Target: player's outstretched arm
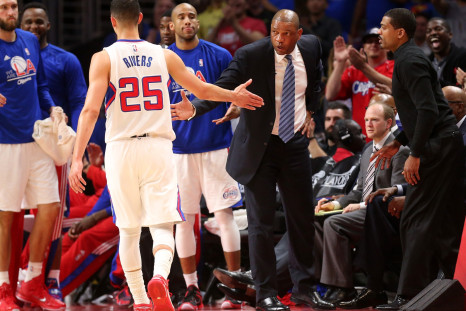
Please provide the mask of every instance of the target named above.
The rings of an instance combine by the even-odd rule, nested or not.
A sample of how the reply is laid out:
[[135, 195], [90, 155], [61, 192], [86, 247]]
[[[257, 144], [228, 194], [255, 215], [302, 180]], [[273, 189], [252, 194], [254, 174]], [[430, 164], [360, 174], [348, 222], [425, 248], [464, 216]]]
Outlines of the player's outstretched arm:
[[197, 98], [202, 99], [215, 101], [230, 102], [242, 108], [253, 110], [264, 105], [262, 98], [248, 91], [246, 87], [252, 83], [252, 79], [240, 85], [233, 91], [227, 90], [219, 87], [212, 84], [206, 83], [197, 78], [191, 73], [187, 69], [179, 56], [170, 50], [164, 50], [167, 65], [169, 74], [175, 79], [175, 81], [194, 94]]
[[72, 158], [72, 164], [69, 176], [70, 187], [76, 192], [83, 192], [86, 184], [82, 176], [82, 157], [92, 133], [100, 111], [100, 108], [109, 84], [110, 64], [110, 59], [106, 51], [102, 51], [95, 54], [92, 58], [89, 71], [89, 87], [84, 106], [79, 118], [77, 132], [76, 142]]

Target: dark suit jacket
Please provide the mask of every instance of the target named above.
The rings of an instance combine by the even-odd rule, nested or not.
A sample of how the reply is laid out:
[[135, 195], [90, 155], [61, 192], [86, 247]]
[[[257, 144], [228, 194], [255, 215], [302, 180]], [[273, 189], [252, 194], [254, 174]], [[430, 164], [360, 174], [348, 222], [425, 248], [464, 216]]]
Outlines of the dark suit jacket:
[[[223, 73], [215, 84], [228, 89], [232, 89], [252, 78], [252, 83], [248, 88], [248, 90], [262, 97], [265, 105], [255, 110], [242, 109], [240, 119], [233, 138], [226, 167], [229, 174], [239, 182], [246, 185], [255, 174], [260, 164], [270, 138], [275, 119], [275, 68], [274, 51], [270, 36], [238, 49], [228, 68]], [[314, 35], [303, 35], [297, 44], [303, 58], [307, 73], [306, 108], [310, 112], [316, 109], [318, 103], [317, 99], [320, 92], [320, 83], [322, 72], [320, 41]], [[216, 107], [216, 102], [195, 99], [192, 104], [196, 107], [196, 115], [202, 114]]]
[[[387, 188], [404, 182], [404, 177], [401, 173], [403, 170], [405, 161], [409, 155], [409, 147], [401, 146], [398, 152], [391, 158], [390, 168], [381, 170], [380, 168], [381, 162], [375, 170], [375, 178], [374, 176], [375, 189]], [[360, 171], [358, 176], [357, 187], [345, 196], [337, 200], [343, 208], [352, 203], [357, 203], [361, 202], [362, 198], [364, 183], [369, 165], [373, 147], [373, 143], [371, 140], [364, 148], [361, 159]], [[392, 133], [383, 144], [385, 145], [393, 141], [395, 139]]]

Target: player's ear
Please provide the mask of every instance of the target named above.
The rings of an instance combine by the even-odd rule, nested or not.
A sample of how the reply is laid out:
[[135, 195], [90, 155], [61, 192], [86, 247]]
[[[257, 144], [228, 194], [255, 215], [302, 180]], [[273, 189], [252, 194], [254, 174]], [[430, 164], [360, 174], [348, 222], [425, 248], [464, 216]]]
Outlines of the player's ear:
[[174, 31], [174, 26], [173, 22], [169, 22], [169, 27], [171, 31]]

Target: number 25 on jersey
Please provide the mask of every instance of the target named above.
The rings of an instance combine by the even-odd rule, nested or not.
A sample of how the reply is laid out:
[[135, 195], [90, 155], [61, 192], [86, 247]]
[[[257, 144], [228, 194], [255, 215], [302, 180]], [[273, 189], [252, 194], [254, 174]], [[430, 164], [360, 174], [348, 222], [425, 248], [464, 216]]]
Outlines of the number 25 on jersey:
[[[144, 109], [148, 111], [153, 110], [159, 110], [163, 109], [163, 94], [161, 89], [151, 89], [151, 84], [156, 83], [162, 83], [161, 75], [156, 76], [147, 76], [140, 79], [136, 77], [128, 77], [120, 78], [119, 83], [119, 88], [124, 88], [131, 87], [131, 90], [122, 91], [120, 94], [120, 98], [121, 108], [123, 112], [141, 111], [141, 104], [136, 103], [130, 104], [127, 102], [128, 98], [136, 98], [140, 96], [140, 91], [142, 88], [142, 93], [143, 99]], [[151, 101], [155, 99], [155, 102]]]

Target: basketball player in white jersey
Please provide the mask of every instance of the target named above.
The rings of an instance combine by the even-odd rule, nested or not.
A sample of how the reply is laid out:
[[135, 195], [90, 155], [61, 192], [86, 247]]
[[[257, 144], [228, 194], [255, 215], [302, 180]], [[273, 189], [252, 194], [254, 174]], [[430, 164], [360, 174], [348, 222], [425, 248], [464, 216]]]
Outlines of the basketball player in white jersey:
[[[113, 211], [120, 231], [120, 258], [127, 282], [135, 302], [134, 310], [174, 310], [170, 300], [166, 278], [170, 271], [174, 247], [173, 224], [183, 221], [184, 217], [178, 205], [177, 176], [172, 150], [172, 142], [175, 137], [172, 126], [167, 85], [170, 75], [180, 84], [199, 98], [231, 102], [241, 107], [255, 109], [263, 105], [262, 99], [246, 90], [251, 80], [231, 91], [203, 82], [187, 70], [180, 58], [173, 52], [141, 40], [138, 33], [138, 25], [142, 19], [138, 0], [113, 0], [110, 7], [112, 25], [119, 41], [93, 56], [90, 67], [88, 94], [78, 122], [77, 138], [69, 178], [71, 188], [79, 193], [84, 190], [85, 182], [82, 177], [82, 157], [99, 113], [100, 106], [107, 90], [106, 107], [107, 120], [106, 129], [107, 148], [105, 158], [108, 186], [112, 200]], [[154, 276], [147, 286], [154, 307], [150, 302], [143, 283], [139, 245], [140, 230], [143, 225], [149, 227], [154, 241]]]

